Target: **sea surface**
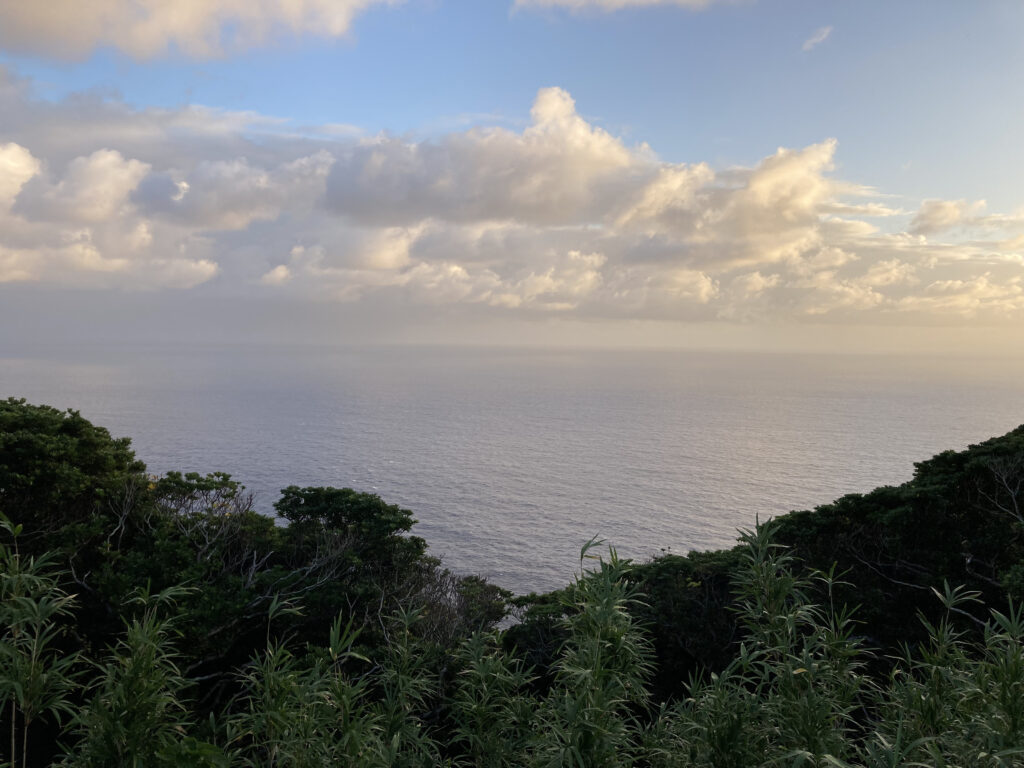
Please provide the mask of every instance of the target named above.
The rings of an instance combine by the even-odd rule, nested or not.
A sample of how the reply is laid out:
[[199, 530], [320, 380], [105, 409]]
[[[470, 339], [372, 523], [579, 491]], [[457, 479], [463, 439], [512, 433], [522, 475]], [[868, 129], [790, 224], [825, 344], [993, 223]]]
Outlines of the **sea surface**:
[[0, 394], [73, 409], [119, 436], [128, 436], [151, 471], [227, 471], [256, 493], [257, 508], [269, 514], [280, 489], [290, 484], [346, 486], [373, 492], [414, 511], [417, 532], [455, 572], [480, 574], [518, 592], [562, 587], [578, 568], [580, 547], [597, 535], [625, 556], [643, 559], [662, 553], [730, 546], [738, 529], [792, 509], [807, 509], [840, 496], [910, 479], [914, 462], [1006, 432], [1024, 422], [1024, 362], [1000, 360], [657, 351], [591, 351], [430, 348], [197, 347], [183, 346], [0, 349]]

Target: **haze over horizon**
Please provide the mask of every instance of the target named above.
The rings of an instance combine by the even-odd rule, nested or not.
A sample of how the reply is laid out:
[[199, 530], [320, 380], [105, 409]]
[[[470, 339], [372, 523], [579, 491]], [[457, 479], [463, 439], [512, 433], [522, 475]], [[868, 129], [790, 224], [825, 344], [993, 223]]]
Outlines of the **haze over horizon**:
[[1024, 302], [1024, 156], [1019, 145], [1024, 106], [1015, 96], [1024, 71], [1024, 5], [1013, 2], [820, 3], [807, 0], [262, 0], [112, 0], [34, 4], [0, 0], [0, 344], [115, 342], [425, 343], [668, 347], [1020, 356]]

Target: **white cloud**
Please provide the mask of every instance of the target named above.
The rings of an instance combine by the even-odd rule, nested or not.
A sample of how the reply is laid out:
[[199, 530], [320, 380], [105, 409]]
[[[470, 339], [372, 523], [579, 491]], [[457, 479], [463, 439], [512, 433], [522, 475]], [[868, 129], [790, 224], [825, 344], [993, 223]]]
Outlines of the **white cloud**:
[[293, 276], [288, 265], [281, 264], [266, 272], [261, 278], [261, 282], [265, 285], [277, 286], [282, 285], [291, 280]]
[[776, 286], [780, 283], [781, 279], [778, 274], [764, 275], [758, 271], [739, 275], [732, 280], [731, 289], [738, 292], [741, 298], [750, 298], [762, 294], [763, 292]]
[[410, 143], [387, 135], [364, 141], [342, 156], [333, 168], [327, 183], [328, 205], [357, 222], [384, 224], [402, 224], [431, 217], [454, 221], [513, 220], [553, 224], [577, 223], [599, 218], [631, 172], [646, 163], [646, 148], [627, 148], [620, 140], [583, 120], [576, 112], [572, 98], [560, 88], [541, 88], [531, 111], [533, 123], [520, 134], [502, 128], [480, 129], [450, 134], [435, 142]]
[[87, 156], [73, 159], [58, 183], [52, 185], [42, 181], [36, 187], [29, 186], [20, 197], [17, 208], [31, 218], [47, 220], [67, 220], [82, 223], [106, 221], [120, 214], [129, 202], [129, 197], [151, 168], [148, 164], [123, 157], [117, 150], [99, 149]]
[[922, 313], [928, 315], [952, 315], [970, 319], [981, 317], [1011, 318], [1018, 317], [1024, 309], [1024, 279], [1019, 275], [1007, 280], [994, 281], [990, 272], [965, 279], [938, 280], [927, 285], [922, 293], [903, 297], [896, 303], [899, 311]]
[[916, 234], [935, 234], [969, 222], [972, 218], [981, 214], [985, 206], [984, 200], [972, 203], [965, 200], [950, 201], [933, 199], [924, 201], [912, 220], [909, 231]]
[[858, 259], [855, 254], [833, 245], [829, 245], [815, 250], [809, 250], [803, 253], [799, 254], [788, 260], [787, 265], [792, 274], [800, 276], [806, 276], [828, 270], [835, 270]]
[[36, 258], [33, 254], [22, 251], [13, 250], [0, 246], [0, 283], [17, 282], [27, 282], [35, 279]]
[[115, 100], [76, 98], [54, 103], [34, 99], [28, 85], [0, 73], [0, 282], [28, 282], [85, 289], [202, 289], [212, 295], [334, 299], [373, 310], [383, 304], [395, 318], [420, 308], [457, 304], [472, 315], [565, 316], [592, 319], [719, 319], [752, 322], [825, 318], [835, 322], [1018, 322], [1024, 318], [1024, 216], [985, 212], [981, 202], [927, 200], [912, 214], [890, 206], [884, 194], [835, 178], [836, 140], [779, 150], [748, 167], [716, 168], [707, 163], [664, 163], [645, 144], [632, 145], [580, 116], [570, 95], [557, 87], [539, 90], [526, 128], [482, 127], [450, 132], [430, 141], [295, 129], [286, 121], [254, 114], [202, 109], [137, 110]]
[[578, 251], [571, 251], [563, 257], [555, 256], [555, 263], [543, 272], [532, 271], [528, 274], [503, 286], [501, 290], [487, 299], [492, 305], [513, 308], [529, 306], [552, 311], [564, 311], [575, 309], [581, 300], [595, 291], [603, 281], [600, 269], [607, 261], [602, 254], [595, 253], [585, 254]]
[[0, 144], [0, 207], [9, 208], [14, 202], [25, 183], [38, 174], [41, 168], [39, 161], [25, 148], [15, 143]]
[[339, 37], [348, 33], [355, 16], [373, 5], [390, 4], [397, 0], [88, 0], [47, 0], [43, 2], [26, 2], [22, 0], [0, 0], [0, 46], [9, 50], [71, 58], [83, 57], [95, 48], [110, 46], [142, 60], [175, 51], [194, 57], [209, 57], [264, 44], [284, 34]]
[[880, 287], [915, 281], [916, 269], [913, 265], [894, 258], [876, 262], [869, 268], [860, 280], [861, 284], [873, 287]]
[[69, 236], [60, 244], [20, 249], [13, 249], [0, 245], [0, 282], [36, 282], [75, 288], [129, 288], [133, 290], [164, 289], [189, 289], [209, 280], [218, 273], [219, 267], [215, 262], [205, 259], [175, 258], [135, 258], [136, 254], [109, 255], [99, 248], [88, 231], [81, 231], [77, 237]]
[[825, 175], [831, 168], [837, 142], [830, 140], [799, 150], [781, 149], [751, 169], [735, 169], [718, 175], [705, 165], [689, 167], [662, 167], [655, 179], [641, 189], [634, 202], [617, 220], [624, 229], [669, 238], [683, 246], [692, 260], [722, 266], [737, 266], [773, 262], [795, 257], [820, 244], [821, 211], [840, 195], [844, 187]]
[[833, 31], [833, 26], [826, 26], [818, 29], [802, 44], [802, 50], [806, 52], [811, 50], [818, 46], [827, 40]]
[[150, 176], [134, 198], [146, 211], [155, 215], [163, 215], [215, 230], [243, 230], [255, 221], [275, 219], [286, 206], [311, 206], [322, 197], [325, 179], [334, 158], [323, 150], [312, 155], [281, 163], [272, 168], [255, 166], [245, 156], [224, 160], [201, 160], [187, 173], [174, 170]]
[[795, 282], [794, 287], [802, 291], [798, 306], [801, 313], [812, 316], [819, 316], [843, 310], [869, 310], [877, 307], [885, 302], [885, 296], [871, 286], [857, 280], [844, 278], [836, 272], [826, 270]]
[[515, 7], [560, 7], [575, 10], [591, 9], [605, 11], [615, 11], [630, 8], [657, 6], [675, 6], [693, 9], [702, 9], [716, 2], [723, 2], [723, 0], [515, 0]]

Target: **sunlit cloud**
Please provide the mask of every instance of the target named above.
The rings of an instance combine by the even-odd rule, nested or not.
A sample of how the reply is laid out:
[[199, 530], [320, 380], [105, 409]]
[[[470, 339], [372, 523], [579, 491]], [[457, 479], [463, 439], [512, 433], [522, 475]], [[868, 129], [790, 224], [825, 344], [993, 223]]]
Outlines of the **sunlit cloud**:
[[644, 143], [631, 143], [581, 116], [571, 95], [558, 87], [539, 90], [524, 128], [480, 125], [428, 139], [295, 129], [286, 119], [200, 108], [136, 109], [116, 100], [47, 102], [34, 97], [30, 83], [0, 76], [0, 282], [27, 282], [80, 289], [203, 290], [227, 295], [344, 302], [371, 311], [383, 301], [395, 312], [456, 305], [483, 316], [690, 320], [873, 322], [1019, 322], [1024, 315], [1024, 218], [986, 211], [983, 203], [931, 199], [903, 210], [881, 191], [836, 177], [837, 140], [828, 138], [801, 148], [781, 148], [746, 167], [719, 168], [708, 162], [668, 163]]
[[9, 50], [67, 58], [80, 58], [101, 47], [111, 47], [141, 60], [176, 52], [191, 57], [206, 58], [262, 45], [287, 35], [308, 35], [335, 38], [348, 34], [355, 16], [373, 5], [393, 4], [400, 0], [172, 0], [47, 0], [43, 2], [25, 2], [21, 0], [0, 0], [0, 47]]
[[909, 231], [918, 234], [935, 234], [967, 223], [981, 214], [985, 206], [984, 201], [970, 202], [963, 200], [952, 201], [946, 200], [925, 200], [909, 225]]
[[643, 168], [648, 153], [645, 147], [631, 148], [601, 129], [589, 124], [577, 114], [571, 96], [559, 88], [541, 89], [531, 110], [532, 124], [520, 133], [500, 128], [478, 129], [448, 134], [437, 141], [416, 143], [387, 136], [365, 140], [341, 156], [331, 171], [327, 186], [328, 204], [337, 211], [363, 223], [405, 223], [431, 217], [454, 221], [509, 220], [542, 224], [570, 224], [596, 220], [622, 193], [622, 184]]

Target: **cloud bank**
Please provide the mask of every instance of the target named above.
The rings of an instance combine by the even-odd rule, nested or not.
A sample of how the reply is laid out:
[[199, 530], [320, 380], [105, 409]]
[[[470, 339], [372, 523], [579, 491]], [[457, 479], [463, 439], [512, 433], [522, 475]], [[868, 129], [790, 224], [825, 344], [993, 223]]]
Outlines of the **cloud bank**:
[[932, 200], [896, 207], [892, 198], [835, 177], [836, 140], [829, 138], [808, 146], [778, 149], [747, 168], [665, 162], [646, 144], [631, 144], [581, 117], [570, 94], [556, 87], [539, 90], [524, 130], [481, 126], [423, 141], [390, 135], [364, 136], [293, 130], [286, 120], [193, 107], [174, 110], [132, 108], [120, 102], [80, 96], [56, 104], [35, 98], [31, 85], [8, 74], [0, 75], [0, 282], [103, 290], [194, 290], [253, 299], [340, 302], [430, 311], [455, 306], [487, 316], [512, 317], [868, 323], [1015, 323], [1024, 318], [1024, 215], [988, 213], [982, 201]]
[[390, 4], [398, 0], [131, 0], [46, 0], [42, 2], [26, 2], [22, 0], [0, 0], [0, 49], [70, 58], [84, 57], [96, 47], [110, 46], [139, 59], [158, 57], [173, 50], [192, 57], [210, 57], [263, 44], [283, 34], [339, 37], [347, 34], [356, 15], [373, 5]]

